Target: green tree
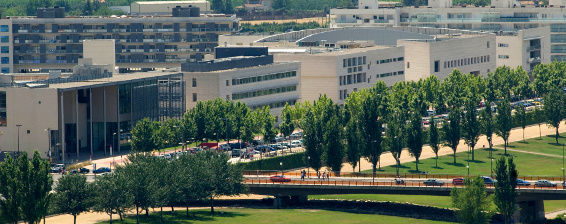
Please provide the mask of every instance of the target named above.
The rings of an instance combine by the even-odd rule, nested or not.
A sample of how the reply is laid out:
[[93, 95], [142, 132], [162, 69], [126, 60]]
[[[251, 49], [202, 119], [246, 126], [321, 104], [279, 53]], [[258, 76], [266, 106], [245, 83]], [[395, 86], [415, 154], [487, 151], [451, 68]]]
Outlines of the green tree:
[[312, 168], [318, 172], [322, 166], [321, 158], [322, 152], [321, 146], [322, 140], [317, 134], [318, 128], [319, 130], [319, 125], [314, 113], [313, 112], [314, 109], [309, 108], [306, 112], [301, 126], [303, 127], [304, 135], [303, 134], [304, 145], [306, 152], [306, 156], [310, 157], [309, 164]]
[[503, 156], [496, 161], [495, 176], [497, 181], [495, 184], [495, 193], [494, 202], [497, 208], [497, 211], [505, 217], [505, 223], [508, 224], [510, 223], [510, 219], [517, 209], [516, 204], [516, 197], [519, 195], [516, 191], [517, 179], [518, 173], [512, 157], [507, 158]]
[[446, 122], [448, 123], [443, 125], [444, 137], [445, 141], [444, 145], [450, 147], [453, 151], [454, 164], [456, 164], [456, 153], [457, 147], [459, 144], [461, 137], [460, 123], [461, 121], [461, 112], [459, 108], [460, 107], [453, 107], [451, 111], [450, 111], [448, 115], [449, 121]]
[[350, 119], [350, 120], [347, 125], [345, 132], [347, 140], [347, 144], [346, 146], [347, 148], [346, 157], [348, 161], [352, 167], [354, 172], [359, 160], [360, 160], [360, 143], [361, 137], [360, 132], [358, 128], [358, 123], [357, 119]]
[[410, 116], [410, 122], [406, 124], [406, 132], [408, 133], [407, 138], [407, 144], [409, 153], [416, 159], [416, 170], [419, 171], [418, 165], [420, 156], [422, 152], [423, 139], [422, 120], [422, 116], [418, 112], [413, 112]]
[[379, 81], [368, 91], [363, 90], [358, 93], [362, 94], [361, 99], [361, 104], [358, 109], [362, 109], [358, 112], [359, 127], [362, 138], [361, 138], [363, 150], [363, 154], [370, 163], [371, 161], [373, 174], [375, 174], [383, 149], [382, 145], [383, 141], [382, 130], [384, 121], [388, 114], [388, 88], [384, 82]]
[[523, 142], [526, 142], [524, 134], [526, 126], [527, 126], [527, 118], [525, 106], [521, 105], [517, 105], [515, 108], [515, 116], [521, 126], [521, 127], [523, 130]]
[[19, 209], [21, 202], [21, 195], [19, 191], [23, 188], [21, 180], [18, 178], [21, 176], [21, 172], [16, 165], [16, 161], [8, 153], [4, 162], [0, 164], [0, 193], [2, 196], [0, 199], [0, 209], [2, 217], [2, 221], [9, 223], [18, 223], [21, 213]]
[[462, 128], [463, 132], [463, 138], [465, 139], [465, 143], [471, 148], [472, 154], [472, 161], [476, 160], [475, 159], [474, 149], [479, 139], [480, 134], [480, 129], [481, 127], [480, 122], [478, 119], [478, 112], [475, 108], [476, 104], [473, 100], [467, 100], [465, 105], [466, 111], [463, 116]]
[[342, 142], [342, 132], [343, 128], [341, 124], [338, 122], [338, 118], [336, 116], [332, 116], [325, 126], [324, 140], [324, 144], [325, 150], [323, 156], [325, 160], [326, 165], [330, 167], [335, 174], [335, 176], [340, 176], [340, 171], [342, 167], [342, 163], [344, 156], [344, 152]]
[[22, 202], [20, 206], [23, 220], [29, 223], [38, 223], [46, 214], [49, 201], [50, 192], [52, 189], [52, 185], [53, 181], [50, 172], [49, 162], [42, 159], [40, 153], [36, 150], [34, 150], [34, 154], [31, 161], [28, 160], [27, 152], [24, 152], [19, 156], [17, 165], [21, 172], [21, 177], [22, 189], [20, 190]]
[[211, 4], [211, 8], [214, 12], [219, 13], [223, 13], [225, 10], [225, 6], [222, 0], [212, 0]]
[[114, 173], [97, 176], [94, 185], [94, 203], [93, 210], [99, 212], [104, 212], [110, 216], [110, 223], [112, 223], [112, 214], [118, 214], [121, 221], [125, 212], [129, 211], [134, 201], [134, 197], [128, 186], [128, 178], [121, 173]]
[[479, 176], [471, 178], [465, 178], [464, 180], [465, 188], [460, 188], [454, 187], [451, 191], [451, 196], [453, 207], [456, 208], [456, 216], [462, 223], [473, 224], [488, 223], [490, 219], [492, 212], [489, 210], [492, 202], [492, 197], [487, 194], [483, 178]]
[[73, 215], [74, 224], [76, 221], [76, 216], [82, 213], [89, 211], [91, 206], [93, 189], [91, 189], [90, 185], [87, 181], [86, 176], [81, 174], [74, 175], [63, 175], [59, 180], [58, 178], [58, 183], [55, 189], [56, 193], [54, 197], [54, 203], [57, 208], [59, 212]]
[[234, 9], [232, 4], [232, 0], [225, 0], [225, 5], [224, 9], [225, 7], [224, 13], [227, 14], [232, 14], [234, 13]]
[[[196, 159], [201, 154], [197, 152], [197, 156], [192, 156], [187, 154], [183, 154], [179, 157], [178, 162], [176, 167], [179, 175], [176, 180], [179, 187], [178, 189], [179, 193], [179, 202], [184, 204], [186, 208], [186, 217], [189, 218], [189, 204], [194, 201], [202, 199], [202, 192], [204, 188], [197, 185], [203, 182], [199, 178], [205, 176], [206, 169], [205, 164], [205, 160]], [[187, 166], [184, 164], [192, 164], [191, 166]]]
[[483, 134], [485, 135], [488, 141], [490, 152], [492, 151], [492, 139], [495, 127], [493, 113], [490, 101], [486, 101], [486, 105], [484, 109], [480, 112], [480, 121], [482, 133]]
[[152, 195], [156, 190], [156, 182], [153, 176], [152, 168], [150, 164], [151, 159], [156, 157], [137, 153], [139, 154], [130, 154], [126, 163], [122, 166], [116, 166], [115, 172], [126, 176], [128, 189], [133, 196], [133, 204], [136, 210], [136, 222], [139, 223], [139, 209], [146, 210], [152, 205]]
[[534, 110], [534, 114], [535, 120], [539, 127], [539, 139], [542, 139], [542, 133], [541, 126], [544, 121], [544, 116], [541, 116], [541, 113], [543, 113], [539, 106], [535, 106]]
[[543, 97], [544, 103], [543, 111], [546, 118], [546, 123], [550, 126], [556, 128], [556, 136], [555, 134], [556, 143], [558, 144], [559, 133], [558, 128], [559, 130], [560, 123], [566, 116], [566, 110], [564, 104], [566, 100], [566, 94], [558, 88], [552, 88], [549, 93]]
[[402, 133], [405, 121], [401, 116], [399, 111], [394, 111], [388, 115], [389, 117], [387, 125], [386, 138], [386, 143], [389, 148], [389, 150], [394, 158], [396, 162], [396, 173], [399, 177], [400, 156], [404, 147], [404, 141]]
[[441, 143], [439, 136], [441, 135], [437, 126], [437, 124], [435, 116], [431, 116], [430, 119], [430, 123], [429, 121], [430, 127], [428, 133], [429, 144], [436, 156], [436, 167], [438, 167], [438, 152], [440, 148], [440, 141]]
[[132, 150], [136, 152], [150, 152], [156, 148], [153, 138], [154, 131], [153, 124], [148, 118], [144, 118], [136, 123], [136, 124], [132, 130], [131, 135], [132, 133], [132, 143], [131, 141]]
[[277, 133], [275, 128], [274, 127], [275, 118], [269, 112], [269, 106], [265, 106], [263, 109], [263, 125], [264, 123], [263, 130], [263, 136], [264, 142], [268, 143], [272, 140], [275, 139]]
[[508, 140], [512, 126], [511, 106], [507, 98], [504, 98], [503, 100], [497, 103], [497, 108], [499, 113], [496, 116], [496, 127], [495, 134], [501, 137], [504, 141], [505, 155], [507, 155], [506, 150], [508, 144]]
[[[287, 103], [282, 110], [282, 113], [283, 121], [279, 126], [279, 128], [284, 136], [288, 137], [290, 141], [290, 137], [289, 137], [293, 132], [295, 128], [294, 126], [294, 122], [292, 120], [292, 114], [291, 114], [293, 109]], [[290, 146], [290, 142], [289, 143]]]

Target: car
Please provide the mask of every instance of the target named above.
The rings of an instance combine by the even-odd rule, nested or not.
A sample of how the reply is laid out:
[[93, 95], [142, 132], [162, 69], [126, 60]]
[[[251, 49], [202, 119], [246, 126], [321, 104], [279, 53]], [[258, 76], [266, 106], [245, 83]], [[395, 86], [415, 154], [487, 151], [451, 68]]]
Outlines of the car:
[[453, 178], [453, 182], [452, 180], [453, 185], [463, 185], [464, 183], [464, 178], [462, 177], [456, 177], [458, 178]]
[[493, 184], [497, 182], [497, 181], [490, 177], [484, 176], [481, 177], [484, 179], [484, 184], [489, 185], [495, 185]]
[[270, 179], [272, 182], [290, 182], [291, 180], [290, 178], [280, 175], [274, 175], [276, 176], [271, 176]]
[[545, 179], [541, 179], [543, 180], [539, 180], [535, 182], [535, 186], [540, 187], [556, 187], [557, 185], [558, 184], [549, 181]]
[[75, 174], [78, 173], [88, 173], [91, 171], [87, 168], [81, 167], [80, 168], [73, 170], [72, 170], [69, 172]]
[[65, 165], [63, 164], [58, 164], [54, 165], [51, 169], [51, 173], [58, 173], [63, 172], [61, 171], [65, 169]]
[[443, 186], [444, 184], [444, 182], [436, 179], [429, 179], [423, 182], [423, 184], [427, 186]]
[[297, 140], [295, 140], [291, 142], [291, 147], [302, 147], [302, 142]]
[[430, 116], [428, 117], [436, 115], [436, 111], [434, 110], [427, 110], [427, 116]]
[[280, 144], [280, 145], [286, 148], [291, 148], [290, 144], [287, 142], [282, 142], [278, 144]]
[[111, 172], [111, 169], [107, 167], [101, 167], [97, 169], [92, 171], [94, 174], [98, 174], [107, 173]]
[[231, 150], [231, 146], [228, 144], [221, 144], [220, 147], [220, 149], [224, 150], [222, 151], [227, 151]]
[[517, 181], [517, 184], [515, 185], [520, 186], [530, 186], [531, 184], [530, 182], [520, 179], [515, 180]]

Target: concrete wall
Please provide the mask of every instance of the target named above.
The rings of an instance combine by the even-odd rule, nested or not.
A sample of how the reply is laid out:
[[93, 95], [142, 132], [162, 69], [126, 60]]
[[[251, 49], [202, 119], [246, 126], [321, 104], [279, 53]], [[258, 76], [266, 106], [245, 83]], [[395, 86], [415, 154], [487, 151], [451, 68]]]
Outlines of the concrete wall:
[[92, 59], [92, 64], [99, 65], [111, 65], [115, 68], [115, 40], [111, 39], [112, 40], [83, 40], [83, 58], [88, 59], [88, 58]]
[[139, 14], [137, 13], [146, 14], [156, 13], [160, 14], [167, 13], [171, 13], [172, 9], [176, 7], [176, 6], [187, 7], [191, 5], [194, 7], [199, 7], [201, 12], [206, 11], [211, 11], [210, 2], [206, 1], [179, 1], [177, 2], [165, 1], [158, 4], [144, 4], [144, 2], [139, 3], [135, 2], [131, 3], [130, 10], [131, 14]]
[[48, 133], [44, 130], [48, 128], [52, 130], [60, 130], [58, 116], [58, 97], [57, 90], [53, 89], [6, 88], [0, 88], [0, 91], [6, 91], [7, 109], [7, 126], [0, 126], [0, 132], [3, 133], [0, 137], [0, 151], [17, 151], [18, 139], [18, 129], [16, 125], [22, 125], [19, 132], [20, 140], [20, 151], [27, 151], [29, 155], [33, 155], [33, 150], [38, 149], [43, 157], [47, 157], [48, 145]]
[[261, 46], [261, 43], [257, 44], [252, 44], [256, 41], [267, 36], [263, 35], [219, 35], [218, 40], [219, 47], [220, 46], [224, 46], [225, 44], [229, 46], [231, 45], [244, 46]]

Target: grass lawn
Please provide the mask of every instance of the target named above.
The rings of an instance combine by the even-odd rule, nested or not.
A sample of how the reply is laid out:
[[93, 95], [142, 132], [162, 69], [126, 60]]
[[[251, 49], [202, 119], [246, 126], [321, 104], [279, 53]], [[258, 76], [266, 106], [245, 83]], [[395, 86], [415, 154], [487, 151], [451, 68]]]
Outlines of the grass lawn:
[[[562, 158], [515, 152], [507, 152], [513, 156], [520, 176], [526, 175], [541, 176], [562, 176]], [[456, 164], [453, 163], [453, 155], [440, 156], [438, 160], [438, 169], [435, 165], [436, 157], [419, 161], [419, 171], [427, 171], [431, 174], [446, 174], [467, 175], [468, 153], [464, 151], [456, 153]], [[470, 175], [481, 175], [490, 176], [491, 162], [489, 156], [489, 149], [482, 149], [475, 149], [475, 160], [471, 161], [471, 153], [469, 156]], [[415, 169], [415, 160], [403, 161], [400, 167], [400, 173], [418, 173]], [[383, 167], [377, 173], [396, 173], [395, 165]], [[495, 160], [503, 156], [503, 149], [493, 149], [494, 167], [495, 169]], [[371, 170], [364, 170], [363, 173], [371, 173]]]
[[[216, 213], [212, 215], [209, 210], [191, 210], [190, 214], [196, 214], [196, 217], [186, 218], [184, 212], [180, 211], [174, 214], [167, 212], [163, 212], [165, 221], [161, 222], [159, 212], [151, 213], [149, 219], [142, 215], [140, 217], [140, 223], [219, 223], [268, 223], [272, 224], [283, 223], [321, 223], [330, 224], [334, 223], [338, 224], [357, 223], [375, 223], [377, 219], [381, 223], [400, 223], [424, 224], [449, 223], [444, 222], [400, 217], [368, 214], [359, 214], [343, 212], [311, 209], [255, 209], [233, 208], [219, 208], [215, 209]], [[124, 222], [115, 221], [112, 223], [136, 223], [136, 216], [130, 216], [124, 220]], [[110, 223], [108, 221], [100, 223]], [[224, 211], [224, 214], [219, 213]]]
[[451, 198], [446, 196], [412, 195], [391, 195], [369, 194], [351, 194], [349, 195], [309, 195], [309, 199], [331, 199], [354, 200], [365, 200], [385, 202], [386, 201], [402, 203], [409, 203], [444, 208], [452, 208]]
[[[542, 140], [538, 138], [526, 139], [526, 142], [521, 141], [508, 144], [508, 148], [520, 150], [525, 151], [543, 153], [547, 154], [551, 154], [559, 156], [562, 156], [563, 150], [561, 143], [566, 143], [566, 133], [562, 133], [559, 138], [559, 142], [560, 144], [556, 144], [555, 135], [542, 136]], [[503, 148], [503, 145], [499, 145], [495, 147]]]

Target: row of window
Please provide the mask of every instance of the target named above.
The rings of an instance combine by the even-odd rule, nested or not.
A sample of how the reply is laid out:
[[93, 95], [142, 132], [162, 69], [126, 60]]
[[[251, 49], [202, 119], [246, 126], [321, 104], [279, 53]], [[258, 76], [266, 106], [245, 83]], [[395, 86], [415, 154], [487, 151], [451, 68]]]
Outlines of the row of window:
[[450, 68], [455, 67], [481, 63], [488, 62], [490, 61], [490, 55], [486, 55], [484, 56], [473, 57], [469, 58], [456, 60], [446, 61], [444, 63], [444, 68]]
[[233, 94], [232, 95], [232, 100], [236, 100], [254, 97], [269, 95], [286, 92], [296, 91], [297, 87], [298, 86], [294, 85], [292, 86], [288, 86], [275, 88], [260, 90], [248, 92]]
[[498, 55], [498, 58], [501, 59], [509, 59], [509, 55]]
[[345, 100], [349, 95], [347, 89], [343, 90], [340, 90], [339, 92], [339, 96], [340, 100]]
[[343, 67], [347, 67], [361, 65], [365, 65], [366, 63], [366, 56], [362, 56], [364, 57], [355, 57], [351, 58], [343, 59]]
[[260, 109], [258, 108], [263, 108], [265, 106], [269, 106], [270, 109], [276, 108], [280, 108], [285, 106], [287, 104], [291, 105], [289, 106], [294, 106], [296, 104], [296, 100], [290, 100], [288, 101], [284, 101], [271, 103], [269, 104], [261, 105], [251, 106], [250, 108], [253, 110]]
[[339, 77], [339, 84], [340, 86], [344, 85], [348, 85], [357, 83], [366, 82], [366, 73], [357, 73], [359, 74], [355, 74], [342, 76]]
[[384, 73], [376, 75], [376, 78], [381, 78], [386, 77], [399, 75], [403, 75], [404, 73], [404, 71], [397, 71], [399, 72], [394, 72]]
[[[287, 72], [277, 73], [265, 75], [256, 76], [243, 78], [236, 79], [232, 79], [232, 85], [237, 85], [250, 83], [257, 82], [266, 81], [291, 77], [295, 77], [296, 75], [296, 71], [289, 71]], [[228, 87], [228, 82], [227, 85]]]
[[499, 42], [498, 47], [509, 47], [509, 44], [504, 43], [500, 43]]
[[10, 73], [10, 69], [6, 67], [2, 67], [0, 73]]
[[0, 91], [0, 126], [7, 126], [6, 111], [6, 92], [4, 91]]
[[384, 59], [382, 60], [376, 61], [376, 64], [381, 64], [395, 62], [399, 61], [403, 61], [404, 59], [404, 57], [399, 57], [397, 58]]
[[[348, 73], [356, 72], [360, 72], [363, 71], [363, 67], [361, 66], [357, 66], [359, 67], [351, 67], [347, 69]], [[369, 69], [369, 64], [368, 67]]]

